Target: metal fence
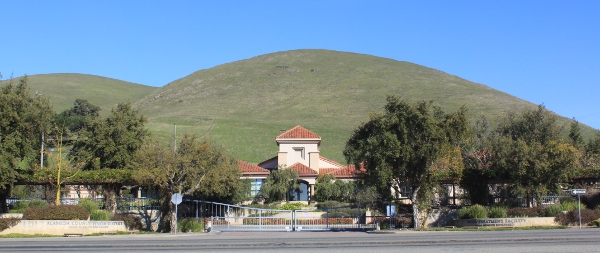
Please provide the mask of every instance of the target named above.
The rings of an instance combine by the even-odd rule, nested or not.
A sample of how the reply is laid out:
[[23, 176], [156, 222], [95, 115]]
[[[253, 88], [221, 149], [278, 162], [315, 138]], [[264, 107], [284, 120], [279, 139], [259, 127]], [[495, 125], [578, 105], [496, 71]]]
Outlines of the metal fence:
[[246, 207], [228, 204], [198, 200], [184, 200], [179, 206], [181, 211], [180, 216], [190, 218], [203, 219], [211, 222], [211, 229], [222, 231], [249, 231], [253, 230], [276, 231], [293, 231], [293, 211], [288, 210], [266, 209], [260, 208]]
[[[288, 210], [270, 209], [240, 206], [228, 204], [198, 200], [184, 200], [178, 207], [180, 217], [185, 218], [194, 218], [198, 220], [202, 219], [206, 223], [211, 222], [211, 230], [226, 231], [320, 231], [345, 230], [372, 230], [379, 226], [385, 228], [389, 227], [394, 228], [406, 228], [410, 223], [410, 219], [399, 217], [371, 216], [365, 214], [365, 209], [355, 207], [346, 207], [332, 208], [321, 211], [305, 210]], [[340, 215], [340, 209], [345, 209], [356, 211], [350, 215]]]

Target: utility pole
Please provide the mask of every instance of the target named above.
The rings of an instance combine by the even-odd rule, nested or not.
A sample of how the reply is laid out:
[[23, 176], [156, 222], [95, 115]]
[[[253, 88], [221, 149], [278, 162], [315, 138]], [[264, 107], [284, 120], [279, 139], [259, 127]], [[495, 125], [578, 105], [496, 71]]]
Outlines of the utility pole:
[[44, 138], [44, 133], [42, 133], [42, 138], [41, 149], [40, 153], [41, 153], [40, 163], [40, 167], [43, 169], [44, 152], [44, 145], [45, 139], [44, 141], [45, 136]]
[[174, 150], [176, 153], [177, 147], [176, 142], [177, 144], [176, 129], [176, 123], [174, 123]]

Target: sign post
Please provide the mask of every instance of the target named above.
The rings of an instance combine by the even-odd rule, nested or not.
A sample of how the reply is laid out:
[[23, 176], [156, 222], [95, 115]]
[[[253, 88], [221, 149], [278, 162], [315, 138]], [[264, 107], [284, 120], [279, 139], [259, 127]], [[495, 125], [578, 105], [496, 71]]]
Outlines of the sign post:
[[393, 218], [396, 214], [396, 206], [392, 205], [387, 205], [386, 208], [386, 213], [389, 218], [389, 225], [390, 229], [394, 228], [396, 227], [392, 227], [392, 216]]
[[178, 209], [177, 211], [178, 203], [179, 205], [182, 201], [182, 194], [180, 193], [176, 193], [172, 195], [171, 201], [176, 207], [175, 224], [175, 235], [177, 232], [177, 215]]
[[578, 211], [579, 227], [581, 230], [581, 203], [580, 198], [581, 194], [586, 194], [586, 189], [572, 189], [571, 192], [572, 195], [577, 195], [578, 199]]

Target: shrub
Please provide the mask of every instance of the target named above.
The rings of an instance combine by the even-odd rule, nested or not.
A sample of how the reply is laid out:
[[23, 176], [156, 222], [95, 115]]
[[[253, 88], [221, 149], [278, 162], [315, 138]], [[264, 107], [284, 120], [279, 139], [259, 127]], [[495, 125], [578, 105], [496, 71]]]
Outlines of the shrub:
[[140, 230], [143, 228], [143, 224], [141, 218], [138, 216], [130, 214], [116, 214], [109, 220], [116, 221], [124, 221], [126, 226], [129, 230]]
[[196, 219], [182, 219], [178, 221], [178, 230], [181, 232], [203, 232], [204, 228], [204, 221], [200, 218], [197, 222]]
[[13, 209], [12, 208], [11, 213], [20, 213], [26, 209], [29, 205], [29, 201], [19, 201], [15, 203], [14, 202]]
[[544, 208], [543, 215], [545, 217], [555, 217], [555, 216], [560, 214], [564, 211], [560, 205], [551, 205]]
[[78, 203], [78, 205], [83, 207], [85, 208], [91, 213], [99, 209], [99, 205], [96, 201], [89, 199], [80, 199]]
[[75, 205], [61, 205], [57, 206], [37, 207], [28, 207], [23, 213], [23, 219], [26, 220], [86, 220], [89, 218], [90, 214], [88, 210], [81, 206]]
[[502, 206], [494, 206], [496, 207], [491, 207], [489, 211], [488, 212], [488, 217], [491, 218], [506, 218], [507, 216], [507, 208]]
[[16, 225], [20, 222], [20, 219], [18, 218], [0, 218], [0, 231], [4, 231], [4, 230]]
[[487, 212], [486, 208], [478, 204], [472, 206], [463, 208], [459, 211], [459, 215], [461, 219], [485, 218], [487, 217]]
[[324, 213], [320, 216], [324, 218], [329, 217], [349, 217], [354, 216], [345, 212], [339, 211], [331, 211], [328, 213]]
[[10, 210], [10, 213], [22, 213], [26, 209], [29, 207], [44, 207], [48, 206], [48, 203], [46, 201], [40, 200], [32, 200], [28, 201], [19, 201], [15, 203], [12, 210]]
[[298, 202], [294, 203], [287, 203], [281, 206], [279, 209], [284, 210], [298, 210], [302, 208], [302, 207], [306, 207], [308, 205]]
[[593, 221], [588, 224], [588, 225], [593, 226], [600, 227], [600, 219], [597, 219]]
[[[571, 198], [561, 198], [560, 200], [560, 204], [561, 208], [565, 211], [577, 210], [579, 201]], [[585, 204], [581, 204], [581, 208], [582, 210], [587, 208], [586, 207]]]
[[[557, 215], [554, 221], [560, 224], [566, 226], [571, 225], [578, 225], [579, 221], [578, 210], [572, 210], [566, 213]], [[597, 210], [586, 209], [582, 209], [581, 212], [581, 223], [583, 224], [587, 224], [600, 218], [600, 212], [596, 211]]]
[[544, 209], [540, 208], [539, 208], [518, 207], [512, 208], [507, 210], [507, 216], [510, 217], [543, 217], [544, 215]]
[[339, 201], [324, 201], [326, 202], [321, 202], [317, 203], [316, 207], [321, 210], [329, 209], [339, 207], [346, 205], [346, 204], [338, 202]]
[[47, 207], [49, 203], [43, 200], [36, 199], [29, 201], [28, 206], [29, 207]]
[[91, 212], [90, 216], [90, 220], [96, 220], [107, 221], [111, 219], [111, 213], [105, 210], [95, 210]]

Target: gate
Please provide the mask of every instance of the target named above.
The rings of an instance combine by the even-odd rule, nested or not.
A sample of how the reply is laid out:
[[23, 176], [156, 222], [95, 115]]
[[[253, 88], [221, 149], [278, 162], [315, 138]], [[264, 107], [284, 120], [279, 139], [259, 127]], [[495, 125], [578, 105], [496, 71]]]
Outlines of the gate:
[[346, 230], [374, 230], [376, 226], [374, 218], [362, 214], [359, 207], [356, 216], [336, 216], [335, 208], [325, 210], [324, 212], [316, 212], [301, 210], [283, 210], [246, 207], [228, 204], [198, 200], [184, 200], [180, 205], [181, 215], [188, 218], [202, 219], [206, 222], [211, 221], [211, 229], [218, 231], [319, 231]]
[[[268, 209], [248, 207], [244, 207], [235, 205], [213, 202], [197, 200], [186, 200], [181, 204], [188, 205], [193, 204], [192, 208], [195, 212], [195, 218], [202, 218], [206, 221], [211, 221], [212, 225], [211, 229], [219, 231], [251, 231], [255, 230], [268, 231], [293, 231], [293, 211], [287, 210]], [[185, 216], [190, 217], [194, 217], [187, 212]]]
[[[342, 207], [326, 209], [322, 212], [310, 212], [302, 210], [298, 210], [294, 211], [294, 227], [295, 231], [301, 231], [305, 230], [312, 231], [345, 231], [356, 230], [360, 231], [365, 230], [374, 230], [376, 227], [375, 220], [370, 216], [368, 216], [361, 211], [360, 206], [345, 206], [347, 207]], [[342, 215], [337, 211], [340, 209], [353, 210], [357, 212], [352, 215]]]

